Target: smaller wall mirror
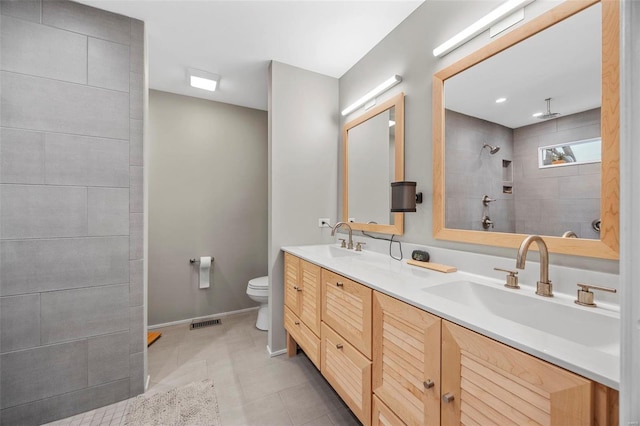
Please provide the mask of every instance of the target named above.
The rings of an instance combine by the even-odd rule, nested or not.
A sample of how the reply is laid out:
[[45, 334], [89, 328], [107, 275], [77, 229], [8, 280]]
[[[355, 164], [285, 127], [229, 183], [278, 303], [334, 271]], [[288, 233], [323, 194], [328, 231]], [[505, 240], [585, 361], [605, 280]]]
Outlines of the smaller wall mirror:
[[345, 124], [343, 130], [343, 203], [342, 220], [351, 224], [351, 229], [381, 233], [401, 235], [403, 231], [403, 213], [391, 213], [391, 182], [404, 180], [404, 94], [402, 93], [371, 109], [361, 116]]

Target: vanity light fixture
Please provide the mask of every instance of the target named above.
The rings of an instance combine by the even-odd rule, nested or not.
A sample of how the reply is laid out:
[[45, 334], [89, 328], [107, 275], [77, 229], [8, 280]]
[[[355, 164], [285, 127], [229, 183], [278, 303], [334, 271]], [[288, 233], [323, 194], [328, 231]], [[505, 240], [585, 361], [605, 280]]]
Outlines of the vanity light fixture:
[[502, 103], [506, 102], [507, 100], [507, 98], [503, 97], [496, 99], [495, 103], [499, 104]]
[[455, 49], [473, 38], [483, 32], [497, 22], [514, 11], [525, 6], [535, 0], [509, 0], [497, 8], [437, 47], [433, 51], [433, 55], [437, 57], [441, 57]]
[[416, 193], [416, 182], [406, 181], [401, 181], [397, 182], [391, 182], [392, 197], [391, 198], [391, 212], [416, 212], [416, 204], [420, 204], [423, 200], [423, 196], [422, 192]]
[[402, 81], [402, 77], [399, 75], [394, 75], [385, 81], [366, 94], [355, 102], [346, 108], [341, 112], [342, 116], [345, 116], [354, 111], [369, 101], [375, 98], [379, 95]]
[[204, 71], [193, 69], [188, 69], [189, 83], [191, 86], [197, 88], [213, 92], [216, 90], [219, 83], [220, 77], [219, 75], [211, 73]]

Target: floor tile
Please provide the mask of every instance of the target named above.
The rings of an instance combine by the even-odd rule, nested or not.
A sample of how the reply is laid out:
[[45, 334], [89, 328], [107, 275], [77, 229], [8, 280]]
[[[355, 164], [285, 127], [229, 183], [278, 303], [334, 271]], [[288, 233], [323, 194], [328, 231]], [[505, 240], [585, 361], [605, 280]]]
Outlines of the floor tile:
[[[256, 310], [246, 313], [222, 318], [221, 324], [191, 331], [187, 324], [157, 329], [163, 336], [148, 349], [148, 362], [150, 382], [146, 395], [167, 391], [192, 382], [211, 379], [215, 386], [223, 426], [241, 425], [245, 426], [294, 425], [324, 426], [333, 425], [359, 425], [357, 420], [311, 362], [303, 353], [291, 358], [284, 356], [270, 357], [266, 349], [267, 333], [255, 328]], [[123, 425], [129, 400], [57, 421], [55, 426]]]
[[277, 394], [272, 394], [241, 406], [226, 412], [221, 412], [221, 418], [223, 426], [279, 426], [292, 425], [291, 421], [285, 408], [280, 398]]

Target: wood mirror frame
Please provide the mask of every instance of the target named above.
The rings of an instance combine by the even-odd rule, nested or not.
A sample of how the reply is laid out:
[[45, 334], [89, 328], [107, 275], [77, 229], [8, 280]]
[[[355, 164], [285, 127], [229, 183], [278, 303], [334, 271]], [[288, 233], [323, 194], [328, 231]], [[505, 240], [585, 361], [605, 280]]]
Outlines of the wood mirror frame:
[[[600, 240], [543, 236], [550, 252], [609, 259], [619, 259], [619, 70], [619, 0], [602, 0], [602, 82], [601, 125], [602, 148], [600, 217], [601, 221]], [[433, 75], [433, 234], [436, 239], [486, 245], [517, 248], [526, 236], [522, 234], [450, 229], [445, 227], [445, 188], [444, 81], [494, 55], [601, 1], [599, 0], [571, 0], [565, 2]]]
[[[395, 106], [395, 109], [394, 170], [395, 181], [400, 181], [404, 180], [404, 93], [401, 93], [373, 108], [361, 116], [345, 124], [343, 128], [343, 171], [342, 194], [342, 221], [347, 222], [349, 217], [348, 202], [349, 173], [348, 150], [348, 131], [387, 110]], [[349, 222], [352, 229], [356, 230], [387, 234], [403, 235], [404, 225], [404, 213], [393, 213], [393, 224], [373, 224], [357, 222]], [[391, 187], [389, 183], [389, 191]]]

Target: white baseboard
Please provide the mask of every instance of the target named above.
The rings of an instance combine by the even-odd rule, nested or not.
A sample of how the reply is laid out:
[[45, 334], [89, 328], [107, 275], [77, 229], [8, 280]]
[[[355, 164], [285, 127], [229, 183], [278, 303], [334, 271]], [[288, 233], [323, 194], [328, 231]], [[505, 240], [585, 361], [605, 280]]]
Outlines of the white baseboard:
[[172, 326], [184, 324], [188, 324], [195, 320], [211, 319], [215, 319], [238, 314], [252, 311], [260, 309], [258, 307], [254, 307], [233, 311], [204, 316], [164, 323], [151, 325], [146, 328], [150, 330]]
[[273, 357], [281, 355], [286, 353], [287, 351], [287, 349], [286, 348], [279, 350], [275, 351], [271, 351], [271, 350], [268, 344], [267, 346], [267, 350], [271, 358], [272, 357]]

